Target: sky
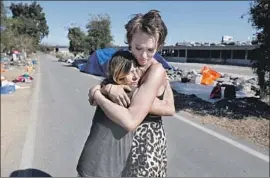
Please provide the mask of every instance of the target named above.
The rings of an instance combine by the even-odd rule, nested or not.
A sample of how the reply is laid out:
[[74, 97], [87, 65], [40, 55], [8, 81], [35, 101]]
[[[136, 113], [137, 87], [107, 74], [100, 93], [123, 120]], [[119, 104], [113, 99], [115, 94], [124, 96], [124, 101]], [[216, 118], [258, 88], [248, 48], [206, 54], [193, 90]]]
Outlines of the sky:
[[[133, 14], [140, 13], [145, 13], [152, 9], [156, 9], [160, 11], [163, 19], [168, 29], [168, 35], [166, 41], [166, 45], [175, 45], [176, 42], [188, 41], [199, 42], [220, 42], [223, 35], [227, 35], [232, 36], [235, 41], [246, 41], [254, 35], [255, 31], [249, 22], [248, 24], [248, 16], [241, 20], [241, 15], [248, 12], [250, 1], [37, 1], [43, 7], [43, 11], [46, 15], [47, 23], [49, 27], [49, 36], [43, 39], [43, 43], [54, 45], [68, 45], [69, 41], [67, 37], [68, 30], [65, 28], [75, 23], [75, 24], [85, 30], [85, 26], [90, 18], [89, 14], [102, 14], [107, 13], [111, 19], [111, 31], [114, 39], [113, 43], [116, 45], [125, 45], [125, 31], [124, 26]], [[6, 6], [13, 1], [5, 1]], [[17, 1], [14, 3], [18, 3], [21, 1]]]

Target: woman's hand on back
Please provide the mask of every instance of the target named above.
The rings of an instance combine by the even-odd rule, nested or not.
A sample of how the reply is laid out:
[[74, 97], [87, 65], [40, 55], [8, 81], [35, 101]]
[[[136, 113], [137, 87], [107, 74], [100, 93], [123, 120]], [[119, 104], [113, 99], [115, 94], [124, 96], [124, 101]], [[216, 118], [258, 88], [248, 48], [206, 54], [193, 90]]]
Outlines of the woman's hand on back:
[[101, 92], [96, 90], [100, 90], [101, 88], [101, 86], [100, 85], [96, 85], [94, 86], [93, 87], [89, 89], [88, 98], [88, 102], [89, 100], [90, 105], [95, 106], [96, 106], [96, 102], [94, 98], [95, 92]]
[[126, 91], [130, 92], [131, 90], [131, 88], [129, 86], [125, 85], [117, 85], [109, 84], [102, 88], [102, 93], [106, 95], [110, 98], [110, 100], [119, 105], [123, 106], [127, 108], [130, 104], [130, 99], [127, 94]]

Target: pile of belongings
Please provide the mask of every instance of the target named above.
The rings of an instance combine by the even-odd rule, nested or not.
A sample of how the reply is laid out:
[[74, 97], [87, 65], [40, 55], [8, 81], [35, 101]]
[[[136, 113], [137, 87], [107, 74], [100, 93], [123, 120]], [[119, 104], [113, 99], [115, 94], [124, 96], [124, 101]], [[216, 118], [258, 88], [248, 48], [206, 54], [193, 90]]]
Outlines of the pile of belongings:
[[5, 78], [6, 77], [1, 76], [1, 94], [9, 94], [15, 92], [15, 90], [19, 87], [17, 86], [12, 82], [7, 81]]
[[224, 92], [224, 98], [227, 99], [231, 100], [236, 98], [236, 87], [232, 85], [229, 85], [217, 83], [215, 87], [212, 90], [209, 97], [211, 99], [218, 99], [222, 98], [222, 87], [225, 87]]
[[17, 83], [18, 82], [22, 82], [23, 84], [23, 82], [27, 83], [31, 83], [33, 79], [33, 77], [31, 77], [31, 76], [27, 74], [24, 74], [17, 77], [17, 78], [12, 81], [12, 82]]

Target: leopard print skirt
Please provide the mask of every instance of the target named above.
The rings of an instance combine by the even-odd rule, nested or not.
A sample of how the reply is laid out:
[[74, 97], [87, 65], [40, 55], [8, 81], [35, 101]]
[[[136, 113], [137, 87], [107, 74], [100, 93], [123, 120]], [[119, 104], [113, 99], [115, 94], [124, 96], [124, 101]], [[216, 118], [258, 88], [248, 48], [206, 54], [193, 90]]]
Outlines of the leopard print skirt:
[[127, 163], [122, 173], [122, 177], [166, 177], [167, 167], [167, 142], [163, 126], [162, 119], [154, 121], [147, 122], [143, 122], [136, 130], [134, 134], [132, 144], [131, 151], [127, 160]]

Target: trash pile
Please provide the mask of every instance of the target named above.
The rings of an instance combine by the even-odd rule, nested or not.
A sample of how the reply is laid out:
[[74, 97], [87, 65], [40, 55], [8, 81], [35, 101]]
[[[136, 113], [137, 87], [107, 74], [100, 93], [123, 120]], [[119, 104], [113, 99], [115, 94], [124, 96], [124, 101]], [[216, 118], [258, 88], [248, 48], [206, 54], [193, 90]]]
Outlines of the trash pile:
[[28, 74], [24, 74], [19, 76], [15, 79], [11, 81], [13, 82], [11, 82], [7, 80], [6, 80], [4, 76], [1, 76], [1, 94], [10, 94], [16, 91], [17, 89], [21, 88], [23, 88], [18, 85], [15, 84], [18, 83], [31, 83], [33, 79], [33, 77], [32, 77]]
[[[33, 81], [33, 77], [29, 75], [34, 71], [37, 60], [34, 59], [30, 61], [28, 60], [19, 60], [9, 59], [6, 57], [2, 57], [1, 55], [1, 94], [9, 94], [14, 92], [18, 89], [21, 88], [25, 88], [18, 85], [16, 84], [21, 83], [30, 83]], [[16, 67], [20, 68], [21, 67], [26, 67], [23, 69], [25, 72], [24, 74], [19, 76], [13, 80], [12, 81], [8, 81], [5, 76], [7, 76], [10, 71], [12, 74], [12, 70], [16, 69]]]
[[27, 83], [31, 83], [33, 79], [33, 77], [32, 77], [28, 74], [24, 74], [19, 76], [11, 82], [15, 83], [22, 82], [23, 84], [23, 82]]
[[18, 88], [17, 84], [16, 86], [15, 83], [7, 81], [4, 76], [1, 76], [1, 94], [9, 94], [15, 92], [16, 88], [17, 85], [17, 89]]
[[205, 66], [199, 71], [192, 70], [188, 71], [176, 69], [172, 70], [167, 70], [167, 74], [171, 80], [171, 86], [174, 91], [175, 106], [177, 111], [182, 110], [190, 111], [195, 114], [200, 115], [210, 115], [220, 117], [225, 117], [233, 119], [242, 119], [248, 117], [266, 118], [270, 119], [270, 106], [259, 100], [259, 88], [256, 78], [249, 78], [229, 76], [228, 74], [222, 74]]
[[186, 94], [180, 93], [174, 90], [174, 95], [175, 107], [177, 112], [181, 110], [190, 112], [197, 115], [202, 116], [211, 115], [209, 116], [224, 117], [231, 119], [244, 119], [248, 117], [264, 118], [270, 120], [270, 106], [256, 98], [252, 97], [238, 98], [232, 100], [226, 99], [222, 99], [215, 102], [209, 102], [193, 94]]
[[[202, 89], [204, 93], [207, 90], [207, 99], [220, 99], [224, 98], [228, 99], [232, 99], [240, 97], [258, 97], [259, 93], [259, 88], [257, 80], [255, 77], [247, 79], [243, 77], [239, 77], [231, 76], [227, 74], [223, 74], [216, 71], [206, 66], [204, 66], [201, 71], [192, 70], [186, 71], [188, 70], [181, 70], [177, 68], [172, 69], [167, 71], [168, 77], [171, 79], [172, 83], [177, 83], [177, 88], [173, 88], [177, 91], [182, 89], [178, 87], [182, 87], [184, 83], [193, 87]], [[202, 99], [206, 99], [205, 97]]]

